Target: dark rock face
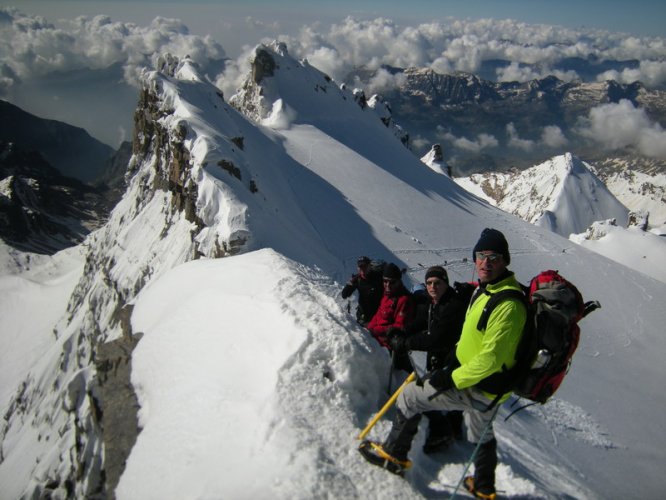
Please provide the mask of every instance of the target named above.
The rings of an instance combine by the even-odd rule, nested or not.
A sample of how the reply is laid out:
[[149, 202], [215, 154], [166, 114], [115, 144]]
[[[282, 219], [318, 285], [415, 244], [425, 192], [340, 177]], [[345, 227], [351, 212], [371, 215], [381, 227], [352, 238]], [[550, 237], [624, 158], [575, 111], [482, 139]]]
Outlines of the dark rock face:
[[274, 71], [276, 68], [276, 62], [268, 51], [260, 49], [256, 53], [254, 63], [252, 67], [252, 79], [255, 84], [259, 84], [265, 77], [270, 77], [274, 75]]
[[96, 366], [99, 398], [95, 407], [102, 425], [104, 448], [104, 465], [105, 489], [108, 493], [107, 499], [115, 498], [114, 493], [126, 464], [127, 459], [139, 433], [137, 413], [139, 406], [137, 398], [132, 388], [130, 377], [131, 373], [131, 355], [142, 335], [140, 333], [133, 336], [129, 333], [129, 317], [131, 313], [131, 307], [123, 307], [123, 336], [113, 341], [99, 344], [97, 348]]
[[36, 151], [28, 151], [9, 143], [0, 143], [0, 228], [0, 236], [5, 242], [19, 250], [51, 254], [64, 248], [80, 243], [90, 231], [100, 226], [105, 220], [110, 210], [102, 190], [86, 185], [79, 181], [63, 176], [54, 168]]
[[117, 151], [110, 157], [106, 164], [102, 176], [93, 184], [104, 193], [104, 198], [109, 211], [115, 206], [125, 192], [127, 186], [126, 175], [128, 165], [132, 155], [132, 143], [128, 141], [124, 141], [119, 147]]

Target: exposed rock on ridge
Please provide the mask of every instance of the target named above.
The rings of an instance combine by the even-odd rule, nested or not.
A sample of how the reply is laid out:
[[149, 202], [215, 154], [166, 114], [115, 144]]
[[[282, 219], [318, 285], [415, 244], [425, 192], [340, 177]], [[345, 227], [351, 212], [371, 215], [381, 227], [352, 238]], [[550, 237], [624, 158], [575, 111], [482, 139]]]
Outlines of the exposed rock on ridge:
[[[249, 240], [240, 201], [211, 208], [209, 198], [225, 199], [223, 180], [230, 182], [241, 182], [224, 171], [215, 172], [214, 161], [222, 152], [207, 153], [206, 139], [177, 110], [187, 106], [180, 98], [179, 92], [190, 92], [187, 81], [197, 81], [197, 90], [187, 98], [209, 99], [223, 116], [233, 113], [212, 85], [203, 85], [192, 62], [168, 59], [170, 74], [152, 72], [145, 75], [135, 122], [133, 153], [128, 169], [128, 188], [106, 225], [89, 236], [85, 243], [88, 250], [82, 276], [70, 299], [66, 314], [55, 328], [51, 355], [44, 358], [39, 376], [30, 375], [17, 389], [0, 429], [0, 463], [9, 471], [14, 463], [32, 463], [32, 469], [23, 471], [27, 480], [21, 496], [36, 498], [110, 498], [136, 434], [136, 401], [127, 390], [129, 355], [138, 338], [129, 325], [126, 307], [146, 284], [175, 265], [203, 256], [213, 258], [241, 252]], [[239, 134], [228, 138], [228, 158], [239, 158]], [[252, 197], [248, 173], [246, 191]]]
[[271, 80], [277, 71], [293, 73], [291, 78], [305, 80], [311, 84], [314, 92], [339, 96], [343, 100], [354, 100], [361, 108], [373, 111], [386, 127], [406, 146], [409, 142], [409, 134], [393, 119], [390, 105], [380, 96], [376, 94], [368, 98], [362, 90], [354, 89], [351, 93], [346, 84], [338, 85], [328, 76], [310, 65], [307, 60], [297, 62], [289, 56], [287, 46], [281, 42], [275, 41], [269, 45], [260, 45], [256, 47], [251, 61], [251, 77], [246, 80], [240, 90], [230, 98], [230, 104], [250, 119], [257, 122], [269, 121], [278, 114], [289, 116], [291, 110], [285, 109], [281, 96], [286, 93], [284, 88], [277, 89]]

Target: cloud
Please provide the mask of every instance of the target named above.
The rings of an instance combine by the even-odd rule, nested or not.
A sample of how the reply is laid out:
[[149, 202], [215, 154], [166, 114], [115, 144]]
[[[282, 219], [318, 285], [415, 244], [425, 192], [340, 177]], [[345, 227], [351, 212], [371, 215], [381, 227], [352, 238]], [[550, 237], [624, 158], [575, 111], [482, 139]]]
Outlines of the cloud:
[[541, 137], [541, 143], [548, 147], [555, 149], [561, 148], [566, 145], [568, 141], [559, 127], [554, 125], [544, 126]]
[[40, 77], [53, 72], [83, 69], [101, 69], [116, 63], [124, 64], [126, 81], [135, 84], [142, 67], [150, 67], [156, 56], [167, 52], [180, 57], [188, 55], [205, 69], [209, 61], [223, 59], [226, 55], [222, 47], [209, 36], [202, 37], [190, 34], [187, 27], [180, 20], [157, 17], [147, 26], [142, 27], [131, 23], [113, 22], [108, 16], [78, 17], [74, 20], [64, 21], [62, 27], [57, 28], [40, 17], [27, 16], [13, 8], [0, 8], [0, 82], [6, 88], [21, 81]]
[[[509, 123], [506, 127], [508, 138], [507, 146], [529, 152], [538, 146], [542, 146], [552, 149], [560, 149], [566, 145], [568, 141], [559, 127], [554, 125], [547, 126], [542, 129], [540, 140], [536, 141], [520, 138], [515, 127], [514, 123]], [[449, 132], [445, 132], [441, 127], [438, 130], [438, 134], [441, 139], [450, 142], [454, 148], [463, 151], [470, 153], [478, 154], [485, 150], [498, 147], [500, 143], [493, 135], [487, 134], [478, 134], [475, 139], [470, 139], [466, 137], [458, 137]]]
[[242, 55], [235, 60], [228, 60], [225, 64], [224, 71], [217, 75], [215, 82], [216, 86], [221, 89], [226, 100], [236, 93], [243, 84], [248, 75], [251, 70], [251, 66], [250, 62], [254, 51], [254, 47], [245, 49]]
[[526, 152], [532, 151], [538, 147], [554, 149], [560, 149], [568, 144], [568, 141], [561, 129], [555, 125], [551, 125], [543, 127], [539, 140], [524, 139], [520, 137], [514, 124], [511, 121], [506, 127], [508, 138], [508, 147], [522, 150]]
[[487, 134], [478, 134], [476, 139], [472, 140], [465, 137], [457, 137], [452, 134], [447, 132], [440, 135], [442, 138], [452, 143], [455, 148], [477, 154], [486, 149], [496, 147], [500, 144], [494, 136]]
[[603, 148], [609, 150], [613, 150], [632, 147], [644, 155], [662, 159], [666, 159], [666, 131], [657, 123], [652, 122], [643, 109], [635, 107], [631, 101], [623, 99], [618, 103], [603, 104], [591, 110], [587, 119], [581, 121], [579, 125], [579, 132], [582, 136], [590, 139]]
[[397, 88], [406, 83], [407, 77], [404, 73], [399, 73], [393, 74], [384, 69], [380, 69], [369, 81], [367, 85], [367, 90], [369, 94], [373, 94], [385, 92]]
[[641, 61], [638, 68], [627, 68], [621, 71], [611, 70], [601, 73], [597, 77], [597, 81], [614, 80], [621, 83], [628, 84], [639, 81], [649, 87], [658, 87], [666, 84], [666, 61]]
[[312, 57], [322, 46], [340, 58], [335, 67], [331, 68], [330, 59], [323, 59], [321, 69], [337, 80], [341, 79], [353, 68], [364, 66], [370, 69], [377, 69], [384, 65], [399, 67], [429, 67], [440, 73], [449, 73], [455, 71], [478, 72], [484, 61], [499, 60], [510, 61], [509, 65], [497, 71], [498, 79], [506, 81], [524, 81], [554, 75], [565, 81], [580, 80], [580, 75], [572, 70], [560, 70], [557, 65], [572, 58], [615, 61], [642, 60], [640, 74], [646, 85], [655, 86], [666, 83], [663, 66], [666, 59], [666, 38], [630, 37], [600, 30], [576, 30], [537, 24], [532, 25], [511, 20], [451, 20], [402, 27], [389, 19], [379, 18], [368, 21], [347, 18], [342, 23], [334, 25], [326, 32], [318, 32], [311, 28], [304, 28], [299, 35], [284, 38], [292, 54], [314, 61]]
[[[387, 18], [361, 20], [349, 17], [324, 29], [317, 24], [302, 27], [300, 31], [276, 36], [280, 26], [277, 21], [267, 23], [248, 16], [245, 20], [246, 35], [272, 37], [255, 40], [251, 47], [277, 38], [286, 43], [292, 56], [304, 58], [339, 82], [353, 69], [361, 66], [378, 71], [382, 66], [407, 67], [429, 67], [442, 74], [456, 71], [477, 72], [485, 61], [508, 60], [509, 65], [496, 71], [498, 79], [506, 81], [525, 81], [553, 74], [566, 82], [580, 78], [576, 72], [558, 70], [558, 64], [569, 58], [617, 61], [642, 61], [638, 70], [625, 69], [599, 75], [600, 79], [612, 77], [624, 82], [639, 79], [649, 86], [666, 85], [666, 39], [653, 37], [634, 37], [598, 30], [577, 30], [538, 24], [528, 24], [508, 19], [457, 20], [452, 18], [410, 26], [401, 26]], [[24, 79], [34, 78], [55, 71], [89, 68], [102, 68], [118, 62], [126, 66], [125, 78], [134, 84], [142, 66], [150, 66], [156, 54], [168, 51], [177, 56], [190, 55], [206, 72], [208, 60], [222, 60], [226, 55], [221, 45], [209, 36], [202, 37], [190, 34], [188, 29], [180, 20], [157, 18], [147, 26], [115, 22], [106, 16], [82, 17], [63, 23], [57, 28], [42, 18], [24, 15], [14, 8], [0, 8], [0, 91]], [[387, 88], [395, 83], [384, 72], [372, 84], [376, 89]], [[233, 64], [237, 69], [245, 66], [240, 58]], [[222, 75], [217, 76], [223, 83], [232, 81]]]
[[522, 66], [517, 62], [512, 62], [507, 66], [496, 69], [497, 80], [507, 82], [525, 82], [538, 79], [542, 79], [550, 75], [556, 76], [560, 80], [567, 82], [575, 81], [580, 79], [579, 75], [574, 70], [563, 71], [541, 66]]
[[535, 141], [520, 138], [514, 125], [511, 121], [506, 127], [507, 134], [509, 137], [508, 146], [512, 148], [519, 149], [528, 152], [534, 149], [535, 145], [536, 145]]

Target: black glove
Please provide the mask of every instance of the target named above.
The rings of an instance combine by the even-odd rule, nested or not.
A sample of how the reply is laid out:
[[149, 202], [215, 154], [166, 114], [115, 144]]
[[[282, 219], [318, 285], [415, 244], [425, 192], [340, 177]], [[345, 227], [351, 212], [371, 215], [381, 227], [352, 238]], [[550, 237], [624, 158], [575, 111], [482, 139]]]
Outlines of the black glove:
[[440, 392], [442, 392], [455, 387], [452, 377], [452, 373], [454, 368], [448, 366], [441, 369], [435, 370], [429, 378], [429, 381], [432, 386]]
[[389, 338], [389, 345], [391, 350], [397, 354], [401, 354], [407, 351], [406, 340], [405, 338], [401, 336], [396, 335]]
[[397, 354], [407, 351], [406, 338], [406, 334], [402, 329], [394, 327], [390, 327], [386, 332], [387, 340], [391, 350]]

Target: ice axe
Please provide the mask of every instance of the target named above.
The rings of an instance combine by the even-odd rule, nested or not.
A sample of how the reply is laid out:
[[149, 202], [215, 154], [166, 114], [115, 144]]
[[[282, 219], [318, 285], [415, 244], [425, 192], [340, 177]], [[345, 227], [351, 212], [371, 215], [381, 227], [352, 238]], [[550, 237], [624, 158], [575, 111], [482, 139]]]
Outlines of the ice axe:
[[370, 422], [357, 437], [358, 440], [362, 440], [369, 432], [379, 420], [389, 409], [393, 405], [397, 399], [399, 395], [408, 384], [416, 379], [416, 375], [413, 371], [397, 390], [393, 394], [388, 400], [382, 408], [378, 411]]

